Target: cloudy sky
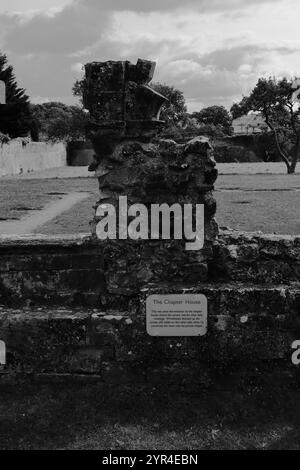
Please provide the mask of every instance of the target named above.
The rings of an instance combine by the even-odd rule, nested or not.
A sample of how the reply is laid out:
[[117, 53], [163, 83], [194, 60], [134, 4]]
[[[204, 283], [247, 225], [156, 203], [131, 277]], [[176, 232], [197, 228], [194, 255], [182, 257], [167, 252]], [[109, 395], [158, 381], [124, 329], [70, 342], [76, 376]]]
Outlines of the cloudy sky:
[[82, 76], [82, 64], [93, 60], [126, 59], [136, 61], [139, 57], [157, 61], [155, 80], [174, 85], [184, 92], [190, 112], [207, 105], [222, 104], [228, 107], [251, 89], [259, 76], [300, 76], [300, 0], [0, 0], [0, 51], [6, 53], [15, 70], [19, 84], [26, 89], [33, 102], [56, 100], [69, 104], [75, 101], [71, 91], [72, 85], [76, 79]]

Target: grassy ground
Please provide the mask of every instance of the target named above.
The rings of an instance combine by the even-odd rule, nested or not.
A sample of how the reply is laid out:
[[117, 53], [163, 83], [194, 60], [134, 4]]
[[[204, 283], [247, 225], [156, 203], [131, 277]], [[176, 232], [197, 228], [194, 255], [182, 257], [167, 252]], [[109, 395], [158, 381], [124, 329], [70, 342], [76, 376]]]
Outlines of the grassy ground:
[[[239, 389], [224, 391], [183, 390], [175, 392], [165, 387], [111, 387], [88, 383], [43, 384], [33, 383], [5, 384], [0, 382], [0, 449], [162, 449], [187, 450], [210, 449], [300, 449], [300, 386], [289, 389], [274, 379], [271, 384], [261, 383], [239, 384]], [[217, 181], [215, 194], [218, 204], [218, 223], [238, 229], [300, 234], [299, 208], [300, 198], [300, 174], [292, 176], [280, 175], [221, 175]], [[39, 209], [46, 203], [72, 191], [91, 191], [91, 197], [37, 230], [41, 233], [68, 233], [89, 231], [88, 221], [93, 217], [92, 207], [98, 196], [97, 182], [94, 178], [54, 179], [3, 179], [0, 186], [0, 218], [19, 218], [31, 210]]]
[[204, 391], [188, 390], [176, 392], [163, 388], [146, 388], [141, 386], [113, 387], [91, 384], [61, 384], [43, 385], [23, 383], [18, 386], [1, 385], [0, 420], [0, 449], [100, 449], [109, 450], [124, 449], [128, 450], [147, 449], [193, 450], [208, 449], [283, 449], [300, 448], [300, 410], [298, 405], [300, 396], [299, 388], [292, 392], [280, 388], [276, 382], [264, 389], [257, 385], [249, 387], [242, 393], [238, 391]]
[[[220, 226], [227, 226], [238, 230], [253, 231], [259, 230], [270, 233], [274, 232], [284, 234], [300, 234], [300, 217], [298, 209], [300, 205], [300, 175], [289, 176], [281, 175], [221, 175], [217, 182], [215, 196], [218, 204], [217, 217]], [[95, 180], [85, 179], [77, 183], [81, 189], [87, 191], [92, 190], [92, 196], [76, 206], [35, 231], [39, 233], [52, 233], [50, 234], [77, 232], [89, 232], [89, 222], [93, 216], [93, 206], [98, 197], [98, 188]]]
[[[274, 232], [279, 233], [300, 234], [300, 218], [298, 209], [300, 205], [300, 174], [294, 175], [267, 175], [220, 175], [217, 181], [215, 195], [218, 204], [217, 217], [220, 226], [227, 226], [234, 229], [250, 231], [259, 230], [270, 233]], [[31, 210], [41, 209], [48, 202], [59, 198], [64, 194], [73, 191], [91, 192], [91, 197], [37, 229], [36, 233], [51, 234], [89, 232], [89, 222], [93, 216], [93, 206], [98, 197], [98, 184], [95, 178], [61, 178], [59, 179], [10, 179], [1, 181], [0, 194], [1, 201], [0, 212], [0, 219], [19, 219]]]
[[298, 209], [300, 206], [300, 174], [295, 175], [224, 175], [220, 176], [216, 183], [217, 216], [218, 221], [221, 226], [228, 226], [233, 229], [249, 231], [254, 231], [258, 230], [269, 233], [290, 234], [300, 234], [300, 214]]
[[43, 208], [47, 202], [53, 201], [70, 192], [81, 191], [88, 192], [90, 191], [94, 199], [98, 196], [97, 184], [97, 180], [90, 178], [77, 178], [71, 179], [2, 179], [0, 186], [0, 221], [4, 219], [9, 220], [19, 219], [32, 210], [37, 210]]

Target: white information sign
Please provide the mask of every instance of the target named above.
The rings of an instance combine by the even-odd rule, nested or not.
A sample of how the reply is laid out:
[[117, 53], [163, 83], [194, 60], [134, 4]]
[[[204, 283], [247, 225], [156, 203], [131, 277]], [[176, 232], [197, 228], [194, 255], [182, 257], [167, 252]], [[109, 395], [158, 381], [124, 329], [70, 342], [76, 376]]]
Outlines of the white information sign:
[[0, 341], [0, 366], [6, 364], [6, 346], [4, 341]]
[[163, 336], [167, 337], [176, 336], [201, 336], [206, 334], [207, 330], [207, 298], [201, 294], [178, 294], [158, 295], [150, 295], [146, 301], [146, 321], [147, 333], [152, 336]]
[[2, 104], [6, 104], [6, 88], [5, 81], [4, 83], [1, 79], [0, 81], [0, 105]]

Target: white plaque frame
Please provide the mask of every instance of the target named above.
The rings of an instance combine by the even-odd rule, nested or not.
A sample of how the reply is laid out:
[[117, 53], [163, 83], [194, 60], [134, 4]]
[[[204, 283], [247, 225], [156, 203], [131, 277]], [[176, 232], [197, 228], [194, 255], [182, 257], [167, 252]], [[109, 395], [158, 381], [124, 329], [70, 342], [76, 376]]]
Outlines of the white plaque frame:
[[146, 298], [146, 325], [147, 333], [151, 336], [173, 337], [186, 336], [202, 336], [206, 334], [207, 330], [207, 299], [205, 295], [201, 294], [153, 294]]
[[6, 85], [4, 81], [2, 80], [0, 80], [0, 105], [5, 105], [6, 103]]

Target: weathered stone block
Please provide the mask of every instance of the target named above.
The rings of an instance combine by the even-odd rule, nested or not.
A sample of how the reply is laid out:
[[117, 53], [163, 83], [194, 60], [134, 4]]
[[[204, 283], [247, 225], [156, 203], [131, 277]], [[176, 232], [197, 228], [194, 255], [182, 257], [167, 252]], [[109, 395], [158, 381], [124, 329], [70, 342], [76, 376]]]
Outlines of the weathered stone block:
[[[86, 85], [83, 98], [85, 107], [89, 110], [94, 123], [97, 127], [90, 127], [90, 132], [92, 139], [97, 138], [99, 129], [109, 127], [114, 129], [114, 123], [124, 123], [119, 128], [125, 127], [121, 133], [126, 133], [127, 123], [132, 122], [134, 127], [138, 129], [140, 121], [144, 122], [148, 121], [159, 120], [159, 112], [162, 105], [167, 99], [148, 86], [153, 76], [156, 63], [139, 59], [136, 66], [127, 61], [113, 62], [115, 61], [89, 63], [85, 65], [86, 77]], [[128, 132], [132, 133], [131, 127], [129, 124]]]
[[[104, 308], [93, 310], [79, 307], [65, 308], [36, 307], [16, 309], [0, 306], [0, 338], [7, 342], [8, 354], [8, 371], [72, 373], [91, 373], [100, 374], [105, 381], [112, 381], [111, 371], [123, 370], [129, 381], [132, 373], [136, 373], [140, 380], [151, 377], [155, 370], [158, 378], [164, 367], [170, 367], [178, 371], [187, 367], [196, 374], [207, 366], [211, 371], [221, 369], [225, 371], [235, 370], [238, 365], [246, 367], [257, 362], [281, 360], [287, 367], [290, 363], [291, 345], [300, 333], [299, 300], [299, 289], [286, 286], [269, 287], [259, 286], [202, 284], [193, 287], [184, 285], [167, 284], [159, 287], [154, 285], [131, 297], [131, 301], [123, 304], [124, 310], [112, 310], [110, 301]], [[148, 336], [145, 330], [145, 300], [149, 294], [170, 292], [201, 293], [208, 297], [208, 332], [203, 338], [161, 338]]]
[[288, 236], [284, 237], [259, 234], [255, 233], [224, 232], [221, 233], [217, 244], [214, 245], [215, 254], [213, 263], [210, 266], [211, 275], [222, 280], [232, 280], [259, 283], [267, 284], [297, 282], [300, 277], [300, 249], [297, 237]]

